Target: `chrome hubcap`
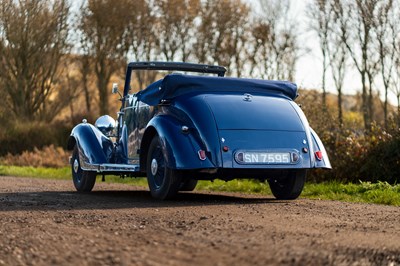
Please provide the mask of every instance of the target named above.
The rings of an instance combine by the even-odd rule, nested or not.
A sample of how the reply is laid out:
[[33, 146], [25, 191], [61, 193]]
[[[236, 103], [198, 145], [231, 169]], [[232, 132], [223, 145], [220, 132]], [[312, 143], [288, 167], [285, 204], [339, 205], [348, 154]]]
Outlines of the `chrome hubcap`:
[[78, 173], [79, 167], [79, 163], [77, 159], [75, 159], [73, 163], [73, 169], [75, 173]]
[[156, 159], [152, 159], [151, 166], [151, 172], [153, 176], [155, 176], [158, 170], [158, 164]]

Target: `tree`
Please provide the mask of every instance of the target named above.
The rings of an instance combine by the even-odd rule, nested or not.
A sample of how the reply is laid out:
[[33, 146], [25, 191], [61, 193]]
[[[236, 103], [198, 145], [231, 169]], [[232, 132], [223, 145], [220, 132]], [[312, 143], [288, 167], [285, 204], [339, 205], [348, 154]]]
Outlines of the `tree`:
[[157, 21], [156, 26], [156, 30], [158, 34], [158, 48], [163, 55], [165, 60], [170, 61], [181, 61], [185, 62], [188, 58], [192, 49], [191, 46], [195, 38], [195, 27], [194, 23], [200, 8], [200, 0], [160, 0], [155, 2], [156, 6]]
[[134, 18], [134, 13], [132, 8], [136, 5], [128, 0], [112, 1], [114, 0], [90, 0], [81, 7], [82, 11], [80, 19], [79, 28], [81, 35], [81, 42], [83, 49], [93, 61], [94, 69], [97, 81], [97, 87], [99, 95], [99, 108], [100, 114], [107, 114], [109, 110], [108, 98], [109, 94], [108, 85], [113, 74], [122, 67], [122, 66], [130, 45], [128, 36], [129, 32], [129, 20]]
[[[90, 84], [93, 83], [93, 78], [94, 72], [93, 61], [91, 54], [90, 48], [87, 39], [82, 36], [78, 36], [79, 45], [80, 53], [77, 57], [74, 63], [77, 65], [79, 71], [81, 84], [80, 85], [83, 89], [86, 111], [86, 115], [92, 114], [92, 99], [95, 98], [91, 95]], [[81, 14], [76, 14], [75, 19], [76, 19], [75, 23], [75, 27], [79, 28], [81, 21]]]
[[[146, 0], [137, 0], [130, 4], [135, 6], [132, 9], [132, 15], [130, 20], [126, 22], [128, 25], [129, 55], [135, 61], [152, 61], [160, 58], [156, 51], [157, 49], [159, 34], [156, 30], [157, 19], [154, 13], [154, 6]], [[135, 71], [140, 91], [144, 86], [156, 79], [156, 73], [152, 73], [151, 71]]]
[[338, 116], [339, 126], [342, 127], [343, 125], [343, 111], [342, 104], [343, 86], [347, 68], [348, 52], [346, 45], [342, 40], [348, 38], [348, 25], [349, 17], [345, 13], [345, 9], [343, 5], [343, 0], [333, 0], [329, 3], [333, 12], [332, 17], [332, 22], [330, 26], [330, 33], [328, 36], [328, 49], [327, 49], [331, 71], [335, 86], [338, 93]]
[[[200, 22], [197, 29], [196, 40], [194, 47], [194, 53], [198, 61], [203, 63], [216, 64], [225, 66], [229, 69], [235, 65], [237, 69], [242, 66], [240, 60], [243, 53], [243, 48], [246, 42], [245, 31], [246, 22], [249, 21], [249, 8], [239, 0], [231, 0], [221, 1], [207, 0], [202, 3], [199, 15]], [[238, 70], [235, 73], [240, 74]]]
[[393, 9], [393, 0], [385, 0], [379, 7], [378, 12], [376, 29], [377, 35], [377, 45], [379, 53], [379, 59], [381, 74], [382, 79], [384, 87], [384, 120], [385, 128], [389, 127], [388, 126], [388, 96], [389, 88], [392, 82], [393, 76], [393, 72], [395, 65], [395, 52], [396, 40], [397, 34], [399, 29], [397, 25], [398, 24], [397, 20], [398, 18], [394, 16]]
[[78, 63], [81, 76], [81, 85], [83, 89], [85, 98], [85, 104], [87, 113], [91, 113], [91, 98], [89, 87], [90, 74], [92, 73], [92, 68], [90, 56], [89, 57], [88, 53], [84, 53], [81, 57]]
[[[394, 73], [393, 77], [391, 81], [391, 92], [396, 96], [397, 104], [397, 124], [400, 128], [400, 35], [397, 35], [394, 40], [393, 46], [392, 48], [394, 51]], [[400, 12], [399, 11], [399, 4], [395, 3], [394, 9], [395, 11], [393, 15], [393, 18], [398, 18]], [[393, 23], [394, 28], [396, 24]], [[393, 20], [394, 23], [397, 20]], [[395, 30], [398, 32], [399, 30], [400, 29]]]
[[376, 74], [376, 68], [378, 64], [373, 47], [374, 32], [376, 23], [374, 21], [377, 15], [377, 10], [378, 4], [383, 0], [352, 0], [347, 6], [346, 13], [350, 14], [351, 19], [348, 26], [352, 29], [346, 37], [342, 41], [345, 43], [350, 55], [357, 70], [360, 73], [362, 89], [362, 110], [365, 129], [369, 130], [371, 126], [373, 115], [373, 95], [372, 91], [373, 83], [373, 79]]
[[267, 0], [259, 0], [262, 12], [261, 16], [253, 22], [251, 34], [253, 41], [253, 48], [250, 55], [251, 66], [250, 75], [255, 75], [265, 79], [274, 79], [293, 80], [298, 53], [297, 41], [295, 33], [296, 29], [294, 21], [289, 18], [289, 12], [290, 6], [289, 1]]
[[250, 8], [238, 0], [232, 2], [230, 14], [234, 23], [229, 27], [227, 36], [225, 38], [225, 51], [224, 51], [226, 59], [224, 61], [226, 65], [232, 74], [240, 77], [248, 60], [248, 55], [247, 51], [250, 44], [249, 42], [251, 38], [250, 31], [252, 24], [250, 20]]
[[[395, 71], [396, 75], [394, 77], [392, 81], [392, 92], [395, 94], [397, 102], [397, 124], [400, 128], [400, 56], [396, 56], [395, 65]], [[397, 50], [397, 54], [399, 51], [400, 50]]]
[[66, 0], [51, 1], [47, 0], [22, 0], [18, 1], [8, 0], [1, 0], [0, 5], [0, 77], [2, 88], [6, 93], [8, 106], [16, 116], [21, 119], [32, 120], [36, 119], [50, 121], [66, 103], [62, 96], [63, 91], [56, 91], [57, 87], [61, 90], [58, 82], [63, 70], [59, 68], [60, 61], [69, 48], [67, 41], [68, 33], [68, 25], [67, 20], [69, 12], [69, 7]]
[[310, 19], [310, 25], [312, 30], [316, 32], [319, 40], [320, 50], [322, 57], [322, 106], [325, 113], [327, 109], [326, 100], [326, 76], [329, 65], [329, 35], [331, 32], [332, 14], [332, 8], [330, 4], [329, 0], [313, 0], [308, 7], [308, 15]]
[[74, 117], [74, 104], [78, 97], [80, 93], [80, 88], [82, 83], [77, 70], [74, 66], [79, 63], [76, 57], [71, 55], [67, 55], [62, 61], [62, 67], [67, 70], [61, 77], [60, 83], [62, 84], [62, 88], [60, 91], [59, 96], [63, 98], [66, 106], [69, 105], [70, 117], [70, 121], [75, 124]]

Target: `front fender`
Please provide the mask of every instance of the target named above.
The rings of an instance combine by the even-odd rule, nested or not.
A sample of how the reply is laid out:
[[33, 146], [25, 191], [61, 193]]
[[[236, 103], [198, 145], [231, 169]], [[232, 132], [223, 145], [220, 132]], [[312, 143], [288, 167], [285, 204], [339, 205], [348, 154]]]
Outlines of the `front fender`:
[[314, 168], [319, 168], [332, 169], [330, 161], [328, 155], [324, 146], [322, 142], [316, 132], [310, 127], [311, 138], [312, 138], [313, 151], [321, 151], [322, 153], [322, 160], [315, 160]]
[[[145, 167], [147, 156], [147, 149], [152, 138], [156, 133], [159, 136], [166, 152], [167, 166], [172, 169], [179, 169], [183, 170], [188, 169], [211, 169], [216, 167], [209, 158], [210, 154], [206, 149], [205, 145], [201, 141], [195, 128], [190, 128], [186, 133], [182, 131], [182, 127], [184, 124], [173, 117], [164, 115], [154, 117], [148, 124], [141, 145], [141, 170], [145, 169]], [[205, 149], [207, 156], [206, 160], [200, 160], [198, 152]]]
[[92, 165], [97, 165], [107, 163], [112, 151], [113, 144], [111, 140], [101, 133], [97, 128], [90, 124], [86, 123], [81, 123], [74, 127], [68, 140], [67, 149], [72, 150], [76, 144], [79, 150], [79, 156], [81, 163], [82, 168], [86, 168]]

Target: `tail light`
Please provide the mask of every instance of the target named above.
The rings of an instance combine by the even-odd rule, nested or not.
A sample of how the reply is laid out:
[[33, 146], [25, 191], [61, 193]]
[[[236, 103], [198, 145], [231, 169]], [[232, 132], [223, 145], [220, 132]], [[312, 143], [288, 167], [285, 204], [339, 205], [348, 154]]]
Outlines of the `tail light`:
[[315, 154], [316, 159], [320, 161], [322, 160], [323, 156], [322, 152], [320, 151], [316, 151]]
[[203, 150], [199, 150], [198, 153], [199, 159], [203, 161], [206, 159], [206, 152]]

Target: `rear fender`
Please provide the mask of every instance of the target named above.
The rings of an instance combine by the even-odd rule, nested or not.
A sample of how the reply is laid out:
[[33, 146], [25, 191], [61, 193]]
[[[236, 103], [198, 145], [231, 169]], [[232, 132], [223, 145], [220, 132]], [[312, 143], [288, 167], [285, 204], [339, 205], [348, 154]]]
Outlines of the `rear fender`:
[[[299, 117], [304, 127], [305, 131], [307, 135], [308, 143], [312, 143], [309, 148], [310, 148], [311, 158], [311, 167], [314, 168], [321, 168], [330, 169], [332, 168], [330, 162], [330, 161], [325, 148], [322, 142], [316, 132], [310, 127], [306, 117], [302, 110], [301, 109], [295, 102], [290, 102], [292, 103], [292, 107], [296, 110]], [[316, 151], [321, 151], [322, 155], [322, 160], [320, 160], [316, 159], [315, 154]], [[309, 130], [306, 129], [308, 128]]]
[[312, 147], [314, 152], [319, 151], [321, 151], [322, 155], [322, 160], [315, 159], [314, 162], [314, 168], [319, 168], [332, 169], [330, 161], [328, 155], [324, 146], [322, 142], [316, 132], [310, 127], [310, 130], [312, 142], [313, 147]]
[[[144, 134], [141, 144], [140, 160], [141, 170], [146, 171], [147, 151], [152, 138], [156, 135], [160, 137], [163, 147], [166, 152], [165, 156], [167, 161], [167, 166], [172, 169], [194, 169], [215, 168], [215, 166], [209, 159], [209, 154], [206, 150], [205, 146], [200, 140], [195, 128], [189, 128], [189, 132], [183, 132], [182, 129], [183, 123], [174, 118], [169, 116], [155, 116], [149, 123]], [[201, 160], [198, 155], [199, 150], [205, 150], [207, 155], [206, 160]]]
[[72, 150], [76, 144], [79, 151], [79, 155], [81, 166], [84, 170], [94, 170], [90, 168], [93, 165], [97, 165], [101, 164], [108, 163], [109, 158], [111, 157], [113, 144], [111, 140], [100, 132], [97, 128], [90, 124], [85, 123], [81, 123], [74, 127], [68, 140], [67, 149]]

